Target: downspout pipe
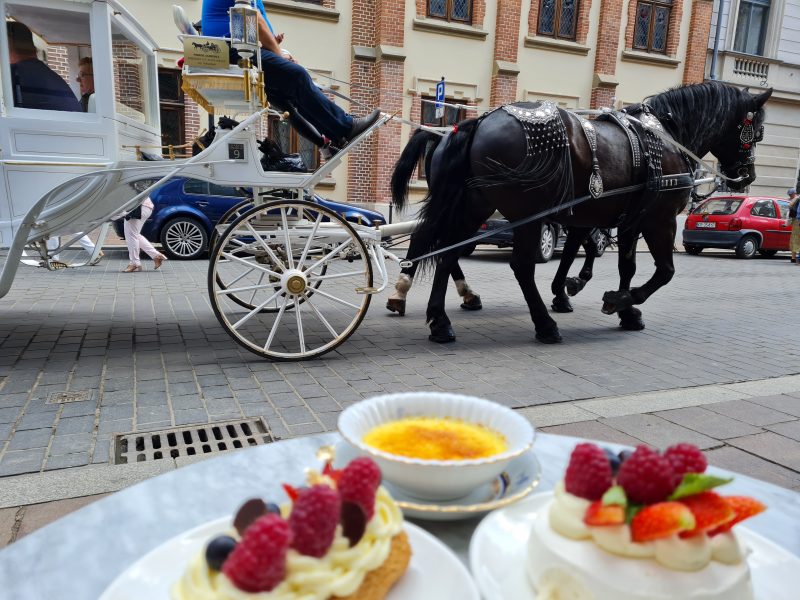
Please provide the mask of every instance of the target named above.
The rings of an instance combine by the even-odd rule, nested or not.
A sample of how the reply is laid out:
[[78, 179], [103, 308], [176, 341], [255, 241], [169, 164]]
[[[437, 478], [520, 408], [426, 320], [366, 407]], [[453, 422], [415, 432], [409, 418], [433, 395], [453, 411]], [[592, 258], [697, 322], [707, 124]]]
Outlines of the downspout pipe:
[[719, 44], [721, 33], [722, 22], [723, 4], [724, 0], [718, 0], [717, 20], [710, 69], [709, 79], [713, 80], [717, 79], [716, 69], [719, 51]]

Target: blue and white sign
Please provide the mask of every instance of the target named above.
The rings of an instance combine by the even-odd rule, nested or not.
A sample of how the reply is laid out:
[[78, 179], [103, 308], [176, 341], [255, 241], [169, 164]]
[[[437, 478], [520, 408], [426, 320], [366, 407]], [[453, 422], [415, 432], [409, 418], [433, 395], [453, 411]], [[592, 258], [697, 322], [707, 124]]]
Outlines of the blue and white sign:
[[439, 119], [444, 116], [445, 86], [445, 81], [443, 77], [436, 85], [436, 93], [435, 114], [435, 118]]

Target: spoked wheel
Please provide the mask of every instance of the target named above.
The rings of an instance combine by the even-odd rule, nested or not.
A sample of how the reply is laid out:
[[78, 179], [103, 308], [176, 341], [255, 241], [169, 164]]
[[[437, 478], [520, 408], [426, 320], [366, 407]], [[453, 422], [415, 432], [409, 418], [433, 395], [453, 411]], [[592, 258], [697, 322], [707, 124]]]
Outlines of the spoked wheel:
[[240, 202], [228, 209], [222, 216], [212, 230], [209, 240], [209, 252], [212, 252], [215, 248], [220, 236], [218, 227], [229, 225], [234, 220], [252, 207], [253, 203], [252, 199], [248, 199]]
[[[370, 302], [373, 279], [372, 263], [366, 245], [350, 224], [333, 211], [311, 202], [300, 200], [277, 200], [251, 209], [238, 217], [221, 236], [210, 260], [208, 278], [210, 299], [215, 314], [228, 333], [242, 346], [265, 358], [286, 361], [314, 358], [336, 348], [350, 336], [364, 318]], [[246, 297], [246, 306], [240, 301]]]

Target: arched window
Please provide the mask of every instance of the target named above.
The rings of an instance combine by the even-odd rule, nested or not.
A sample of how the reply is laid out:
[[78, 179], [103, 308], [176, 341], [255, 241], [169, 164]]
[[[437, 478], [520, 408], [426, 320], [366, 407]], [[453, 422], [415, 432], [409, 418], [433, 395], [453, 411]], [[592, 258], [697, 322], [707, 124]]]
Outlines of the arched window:
[[655, 0], [653, 1], [638, 1], [636, 10], [633, 43], [633, 48], [650, 52], [666, 53], [668, 32], [673, 0]]
[[427, 0], [427, 16], [429, 17], [442, 19], [452, 21], [471, 23], [472, 13], [472, 0]]
[[738, 11], [734, 45], [734, 51], [755, 55], [764, 55], [764, 43], [769, 20], [770, 0], [741, 0]]
[[561, 39], [574, 40], [576, 36], [579, 0], [541, 0], [537, 30], [538, 35], [549, 36]]

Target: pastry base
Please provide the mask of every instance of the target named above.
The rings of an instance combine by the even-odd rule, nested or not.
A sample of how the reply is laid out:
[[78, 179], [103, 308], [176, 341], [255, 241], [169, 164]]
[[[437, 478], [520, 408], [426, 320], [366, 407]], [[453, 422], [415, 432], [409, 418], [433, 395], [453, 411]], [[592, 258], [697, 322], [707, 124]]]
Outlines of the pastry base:
[[360, 587], [352, 594], [345, 597], [334, 596], [332, 600], [383, 600], [393, 586], [405, 572], [409, 563], [411, 555], [411, 550], [406, 533], [402, 531], [392, 538], [390, 553], [385, 562], [378, 568], [368, 572]]

